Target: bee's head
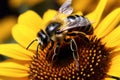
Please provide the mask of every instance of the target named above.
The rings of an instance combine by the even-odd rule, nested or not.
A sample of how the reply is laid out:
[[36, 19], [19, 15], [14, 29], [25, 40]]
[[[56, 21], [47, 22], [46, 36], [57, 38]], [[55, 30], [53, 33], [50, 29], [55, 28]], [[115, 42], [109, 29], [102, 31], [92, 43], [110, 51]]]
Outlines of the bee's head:
[[46, 33], [49, 35], [47, 36], [51, 36], [55, 34], [56, 34], [62, 24], [59, 22], [51, 22], [51, 24], [50, 22], [46, 28]]
[[44, 49], [47, 45], [49, 42], [49, 38], [47, 34], [42, 30], [40, 30], [37, 34], [37, 39], [41, 47], [41, 49]]

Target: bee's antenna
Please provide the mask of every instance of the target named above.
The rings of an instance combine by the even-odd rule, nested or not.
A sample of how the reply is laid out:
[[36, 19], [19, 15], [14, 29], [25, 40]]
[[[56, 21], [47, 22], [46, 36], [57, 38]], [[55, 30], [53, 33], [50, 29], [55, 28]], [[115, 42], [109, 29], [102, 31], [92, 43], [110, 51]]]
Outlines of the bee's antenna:
[[28, 50], [28, 49], [35, 41], [39, 41], [36, 39], [34, 40], [28, 45], [26, 49]]

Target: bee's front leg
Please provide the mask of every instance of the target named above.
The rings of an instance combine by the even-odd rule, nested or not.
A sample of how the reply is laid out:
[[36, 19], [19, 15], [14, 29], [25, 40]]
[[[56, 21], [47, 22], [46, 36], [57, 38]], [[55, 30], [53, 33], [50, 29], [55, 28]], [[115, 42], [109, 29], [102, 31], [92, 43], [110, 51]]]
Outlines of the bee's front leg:
[[70, 42], [70, 47], [73, 53], [72, 52], [73, 56], [74, 61], [75, 60], [76, 64], [76, 68], [78, 71], [79, 67], [79, 61], [78, 63], [79, 59], [79, 56], [76, 43], [74, 39], [71, 39]]
[[52, 57], [52, 61], [54, 61], [56, 56], [59, 54], [60, 48], [60, 43], [57, 43], [55, 49], [54, 48], [54, 53]]
[[36, 57], [38, 60], [38, 48], [39, 50], [40, 42], [37, 46], [36, 53]]

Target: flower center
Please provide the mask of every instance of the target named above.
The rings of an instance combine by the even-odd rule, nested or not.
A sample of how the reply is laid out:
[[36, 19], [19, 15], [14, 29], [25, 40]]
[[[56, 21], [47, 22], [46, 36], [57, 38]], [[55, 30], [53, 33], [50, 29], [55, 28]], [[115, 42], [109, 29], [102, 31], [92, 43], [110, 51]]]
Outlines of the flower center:
[[44, 79], [44, 80], [48, 79], [55, 80], [53, 79], [60, 80], [66, 79], [83, 80], [96, 80], [96, 79], [100, 80], [104, 78], [106, 78], [105, 77], [110, 65], [110, 60], [109, 56], [111, 52], [111, 50], [110, 48], [106, 48], [104, 44], [102, 44], [100, 39], [98, 39], [94, 36], [90, 36], [92, 37], [89, 37], [89, 42], [86, 42], [86, 40], [80, 38], [76, 38], [75, 40], [77, 44], [79, 57], [79, 70], [76, 70], [76, 64], [73, 58], [72, 52], [69, 44], [63, 43], [60, 48], [60, 52], [59, 53], [53, 61], [52, 58], [54, 50], [54, 47], [51, 51], [47, 48], [43, 51], [39, 50], [39, 55], [37, 60], [34, 56], [30, 65], [30, 69], [29, 74], [30, 74], [29, 78], [32, 80], [37, 80]]

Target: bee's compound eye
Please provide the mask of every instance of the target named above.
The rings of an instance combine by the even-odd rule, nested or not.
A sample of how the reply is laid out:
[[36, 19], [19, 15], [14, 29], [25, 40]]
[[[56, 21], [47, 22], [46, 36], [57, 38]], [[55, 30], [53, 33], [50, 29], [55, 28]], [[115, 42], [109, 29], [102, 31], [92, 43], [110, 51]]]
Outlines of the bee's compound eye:
[[76, 24], [76, 16], [71, 16], [73, 15], [69, 16], [68, 15], [67, 19], [69, 23], [69, 27]]
[[49, 41], [49, 38], [48, 37], [43, 30], [40, 30], [37, 35], [39, 42], [42, 48], [45, 48]]
[[74, 22], [76, 18], [75, 16], [68, 16], [67, 18], [69, 22]]
[[61, 25], [61, 23], [57, 22], [53, 22], [51, 23], [46, 27], [46, 31], [49, 36], [53, 35]]

